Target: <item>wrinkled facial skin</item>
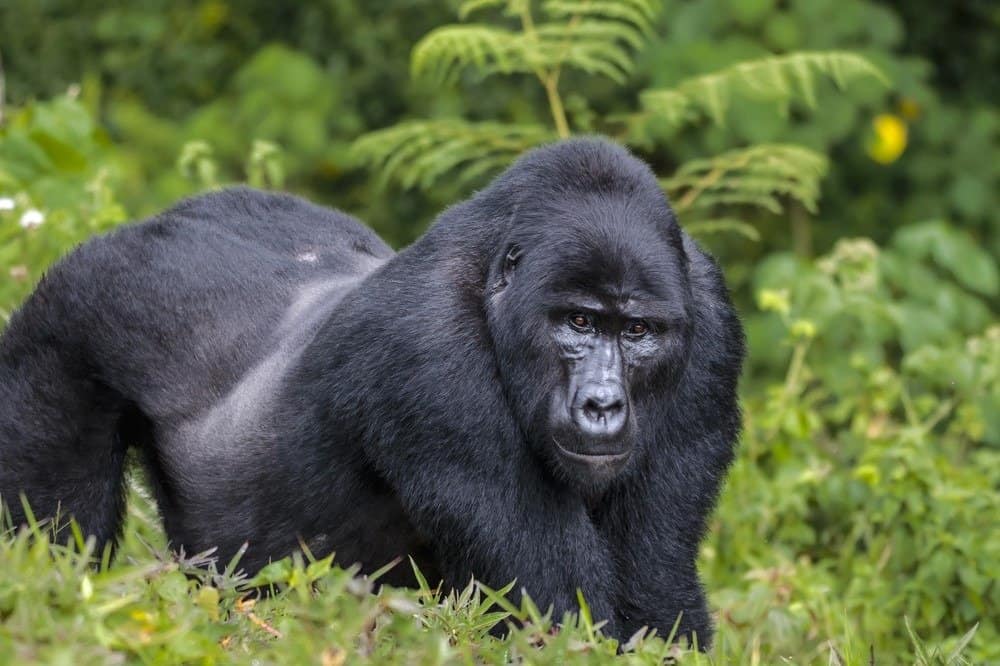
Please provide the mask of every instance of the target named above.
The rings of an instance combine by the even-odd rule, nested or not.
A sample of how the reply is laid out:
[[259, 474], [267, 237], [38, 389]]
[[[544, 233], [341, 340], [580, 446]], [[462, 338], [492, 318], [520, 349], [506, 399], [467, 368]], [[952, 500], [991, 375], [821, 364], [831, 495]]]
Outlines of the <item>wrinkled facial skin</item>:
[[[669, 399], [669, 392], [685, 365], [687, 344], [687, 325], [683, 299], [644, 291], [639, 285], [620, 279], [614, 287], [606, 285], [569, 293], [557, 291], [549, 301], [546, 336], [557, 365], [559, 381], [550, 386], [546, 407], [535, 418], [550, 445], [550, 458], [566, 478], [587, 489], [601, 491], [622, 474], [644, 453], [651, 434], [642, 430], [652, 403]], [[682, 294], [683, 284], [673, 285]]]
[[628, 238], [616, 237], [617, 245], [597, 237], [581, 242], [575, 235], [522, 239], [511, 243], [503, 257], [487, 307], [500, 372], [513, 410], [528, 441], [559, 477], [589, 492], [604, 490], [642, 455], [651, 435], [642, 431], [650, 405], [666, 401], [687, 360], [690, 300], [683, 256], [655, 233]]
[[628, 462], [634, 452], [636, 422], [632, 391], [638, 380], [648, 380], [649, 369], [655, 369], [665, 352], [661, 335], [666, 327], [664, 322], [654, 322], [634, 303], [608, 308], [596, 300], [578, 297], [566, 300], [570, 313], [563, 317], [554, 314], [550, 332], [562, 369], [563, 383], [552, 392], [548, 407], [547, 428], [561, 462], [577, 476], [594, 476], [600, 481], [617, 474]]

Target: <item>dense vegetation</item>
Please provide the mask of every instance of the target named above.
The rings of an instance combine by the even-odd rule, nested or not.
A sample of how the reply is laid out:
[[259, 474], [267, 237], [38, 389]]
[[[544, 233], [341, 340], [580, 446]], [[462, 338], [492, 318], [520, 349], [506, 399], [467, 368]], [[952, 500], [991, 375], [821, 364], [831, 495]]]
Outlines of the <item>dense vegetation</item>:
[[[936, 3], [853, 0], [652, 0], [411, 2], [160, 0], [145, 3], [9, 0], [0, 14], [4, 102], [0, 119], [0, 317], [6, 319], [50, 263], [84, 238], [159, 209], [183, 195], [236, 180], [287, 189], [356, 213], [399, 247], [420, 234], [438, 210], [481, 184], [524, 148], [569, 133], [601, 132], [624, 142], [655, 166], [687, 229], [720, 258], [749, 329], [750, 363], [743, 386], [746, 433], [700, 560], [719, 628], [712, 663], [903, 663], [982, 663], [1000, 661], [1000, 345], [1000, 119], [995, 7], [976, 0], [946, 12]], [[452, 598], [372, 587], [323, 561], [283, 560], [261, 574], [277, 593], [264, 601], [244, 596], [246, 582], [224, 565], [206, 573], [199, 553], [171, 558], [137, 477], [123, 546], [114, 564], [88, 568], [92, 554], [78, 537], [53, 547], [26, 534], [0, 542], [0, 662], [104, 663], [120, 659], [139, 662], [382, 663], [490, 662], [588, 663], [614, 659], [616, 645], [600, 639], [586, 612], [558, 633], [537, 609], [496, 606], [497, 594], [474, 588]], [[656, 638], [636, 637], [621, 662], [656, 663], [666, 657], [699, 663]], [[509, 612], [528, 623], [502, 642], [486, 636], [487, 627]]]

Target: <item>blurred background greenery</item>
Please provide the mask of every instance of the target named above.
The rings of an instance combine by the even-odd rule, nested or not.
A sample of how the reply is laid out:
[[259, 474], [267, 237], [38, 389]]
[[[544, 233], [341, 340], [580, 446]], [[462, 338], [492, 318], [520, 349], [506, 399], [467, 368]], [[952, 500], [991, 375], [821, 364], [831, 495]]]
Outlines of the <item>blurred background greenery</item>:
[[[185, 195], [235, 181], [282, 188], [354, 213], [399, 248], [418, 236], [443, 207], [466, 196], [523, 148], [562, 133], [605, 133], [627, 144], [657, 170], [689, 230], [719, 257], [747, 324], [751, 353], [744, 386], [746, 435], [700, 563], [718, 615], [718, 651], [727, 658], [866, 661], [870, 647], [888, 663], [922, 654], [914, 637], [947, 653], [979, 623], [963, 659], [1000, 661], [1000, 325], [996, 322], [1000, 297], [1000, 6], [988, 0], [955, 3], [852, 0], [684, 0], [563, 3], [315, 0], [292, 3], [209, 0], [3, 0], [0, 4], [3, 103], [0, 121], [0, 317], [6, 319], [51, 262], [92, 234], [154, 213]], [[454, 45], [470, 33], [440, 31], [456, 23], [461, 19], [517, 39], [526, 7], [557, 40], [591, 26], [592, 50], [518, 64], [517, 41]], [[554, 72], [565, 128], [543, 82]], [[600, 10], [615, 23], [610, 33], [599, 29]], [[801, 53], [840, 54], [815, 62]]]

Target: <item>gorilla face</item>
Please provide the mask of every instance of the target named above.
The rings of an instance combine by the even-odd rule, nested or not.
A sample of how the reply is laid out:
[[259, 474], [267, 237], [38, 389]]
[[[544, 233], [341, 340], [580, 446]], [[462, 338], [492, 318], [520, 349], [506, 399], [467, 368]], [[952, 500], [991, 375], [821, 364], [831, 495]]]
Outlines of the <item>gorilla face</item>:
[[685, 257], [679, 243], [671, 243], [662, 220], [650, 219], [649, 209], [669, 216], [665, 201], [658, 207], [635, 209], [623, 201], [596, 200], [548, 211], [545, 222], [521, 225], [505, 248], [487, 306], [498, 365], [512, 407], [529, 442], [560, 476], [584, 488], [602, 490], [633, 463], [651, 437], [644, 430], [649, 410], [662, 408], [685, 365], [690, 333], [690, 297]]

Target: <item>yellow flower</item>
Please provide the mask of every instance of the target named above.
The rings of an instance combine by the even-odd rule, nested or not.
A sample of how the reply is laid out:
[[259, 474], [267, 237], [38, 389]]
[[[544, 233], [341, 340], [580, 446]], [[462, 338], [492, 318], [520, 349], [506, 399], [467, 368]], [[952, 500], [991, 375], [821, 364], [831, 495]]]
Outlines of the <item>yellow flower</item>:
[[873, 121], [874, 134], [867, 148], [869, 156], [875, 161], [881, 164], [890, 164], [898, 159], [906, 148], [908, 131], [907, 126], [903, 119], [894, 114], [879, 114]]

